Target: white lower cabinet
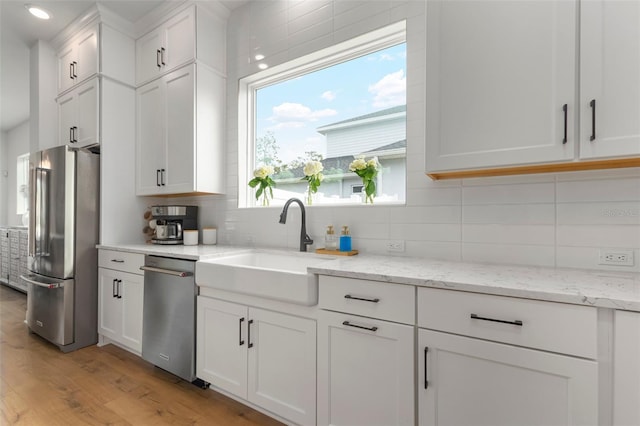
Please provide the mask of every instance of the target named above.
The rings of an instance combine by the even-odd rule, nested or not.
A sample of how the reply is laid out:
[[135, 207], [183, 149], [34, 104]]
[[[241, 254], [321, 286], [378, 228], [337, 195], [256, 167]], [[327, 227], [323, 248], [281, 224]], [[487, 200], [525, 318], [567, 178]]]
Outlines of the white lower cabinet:
[[467, 337], [420, 329], [419, 334], [418, 357], [418, 378], [419, 424], [423, 426], [444, 425], [490, 425], [494, 426], [539, 425], [597, 425], [598, 413], [597, 381], [598, 373], [597, 362]]
[[418, 410], [419, 424], [423, 426], [448, 425], [481, 425], [502, 426], [537, 425], [598, 425], [598, 396], [597, 329], [597, 310], [591, 307], [436, 289], [419, 288], [418, 293], [418, 346], [416, 351], [418, 363]]
[[296, 424], [309, 425], [316, 423], [316, 324], [314, 320], [224, 301], [199, 295], [197, 303], [197, 376], [211, 383], [212, 387], [221, 389], [250, 402]]
[[325, 276], [319, 276], [319, 306], [322, 310], [318, 314], [318, 425], [381, 426], [404, 425], [414, 425], [415, 419], [414, 397], [415, 393], [414, 378], [415, 290], [413, 286], [398, 285], [365, 280]]
[[[144, 281], [144, 276], [138, 268], [144, 264], [144, 256], [140, 254], [125, 253], [109, 250], [99, 250], [99, 256], [98, 283], [99, 287], [98, 330], [101, 344], [113, 342], [139, 355], [141, 354], [142, 344]], [[105, 343], [104, 337], [108, 339]]]
[[319, 313], [319, 339], [321, 349], [318, 354], [318, 425], [360, 425], [367, 426], [414, 425], [414, 398], [413, 351], [414, 327], [407, 325], [354, 316], [346, 314], [323, 311]]
[[614, 363], [613, 392], [613, 426], [621, 426], [640, 425], [640, 312], [615, 311], [614, 318]]

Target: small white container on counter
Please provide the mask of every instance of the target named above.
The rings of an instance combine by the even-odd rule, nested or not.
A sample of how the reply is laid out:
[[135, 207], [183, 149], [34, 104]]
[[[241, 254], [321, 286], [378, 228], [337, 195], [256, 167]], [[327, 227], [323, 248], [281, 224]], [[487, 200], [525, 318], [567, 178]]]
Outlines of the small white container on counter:
[[217, 229], [212, 227], [205, 227], [207, 228], [203, 228], [202, 233], [203, 244], [208, 245], [215, 245], [217, 242]]
[[189, 245], [198, 245], [198, 231], [196, 230], [184, 230], [183, 233], [183, 244], [188, 246]]

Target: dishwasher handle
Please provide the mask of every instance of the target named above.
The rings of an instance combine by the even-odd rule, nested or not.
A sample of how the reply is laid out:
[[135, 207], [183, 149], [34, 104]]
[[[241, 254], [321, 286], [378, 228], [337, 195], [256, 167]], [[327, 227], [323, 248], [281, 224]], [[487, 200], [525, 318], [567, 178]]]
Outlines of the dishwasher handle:
[[141, 265], [140, 270], [159, 273], [164, 274], [180, 277], [188, 277], [193, 275], [193, 273], [189, 272], [173, 270], [169, 269], [155, 267], [149, 266], [142, 266]]

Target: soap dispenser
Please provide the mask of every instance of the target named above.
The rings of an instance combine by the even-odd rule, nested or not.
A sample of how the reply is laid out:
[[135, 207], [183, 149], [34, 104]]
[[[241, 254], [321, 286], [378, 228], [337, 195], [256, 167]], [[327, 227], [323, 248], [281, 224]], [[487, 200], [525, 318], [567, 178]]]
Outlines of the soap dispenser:
[[328, 225], [325, 237], [325, 249], [328, 250], [337, 250], [337, 237], [336, 237], [334, 229], [332, 225]]
[[340, 238], [339, 249], [341, 251], [345, 251], [347, 252], [352, 250], [351, 237], [350, 232], [348, 226], [343, 226]]

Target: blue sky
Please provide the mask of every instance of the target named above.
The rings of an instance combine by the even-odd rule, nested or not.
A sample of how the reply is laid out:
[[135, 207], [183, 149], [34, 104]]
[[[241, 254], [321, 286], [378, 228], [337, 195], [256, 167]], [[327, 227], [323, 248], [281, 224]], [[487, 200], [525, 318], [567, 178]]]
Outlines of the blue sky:
[[292, 160], [305, 151], [325, 152], [324, 136], [316, 132], [317, 127], [406, 103], [406, 44], [401, 44], [322, 70], [258, 90], [256, 111], [257, 117], [257, 137], [264, 135], [268, 131], [272, 131], [281, 147], [279, 156], [285, 163]]

